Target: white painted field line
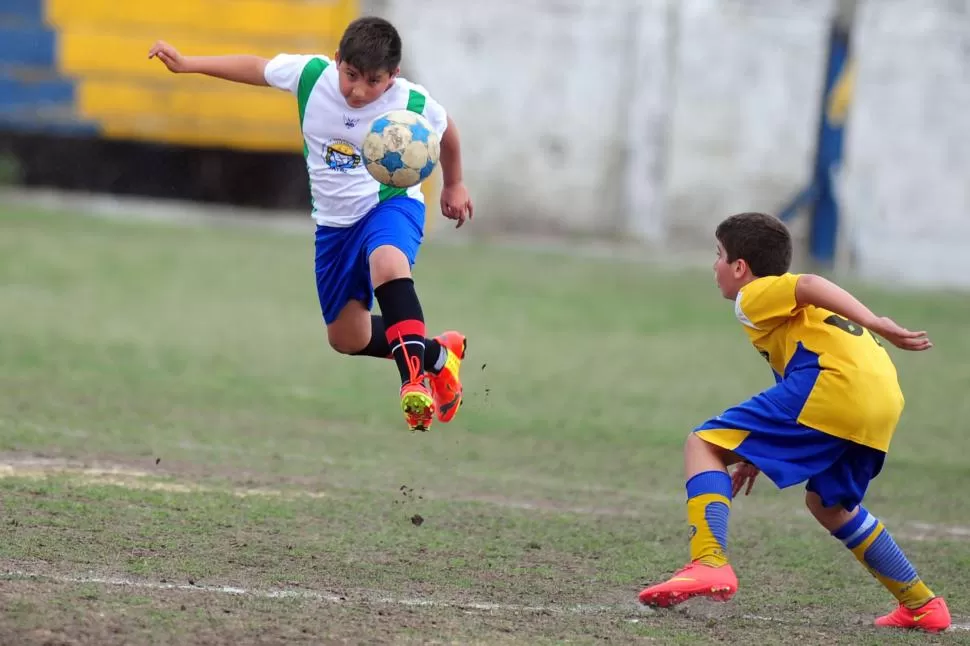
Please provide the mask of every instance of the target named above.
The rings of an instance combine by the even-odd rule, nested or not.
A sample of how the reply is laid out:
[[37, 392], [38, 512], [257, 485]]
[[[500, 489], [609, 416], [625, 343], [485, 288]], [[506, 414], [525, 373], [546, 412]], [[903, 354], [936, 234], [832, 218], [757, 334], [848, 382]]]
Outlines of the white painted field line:
[[[321, 593], [309, 590], [268, 590], [250, 589], [231, 586], [212, 586], [189, 584], [164, 583], [113, 577], [85, 576], [68, 576], [53, 574], [40, 574], [21, 571], [0, 572], [0, 580], [13, 580], [22, 579], [62, 583], [89, 584], [157, 590], [175, 590], [272, 599], [300, 599], [339, 604], [353, 604], [355, 600], [349, 597]], [[584, 614], [618, 610], [620, 606], [607, 606], [581, 605], [557, 607], [551, 606], [530, 606], [481, 602], [442, 601], [428, 599], [376, 596], [359, 598], [363, 602], [418, 607], [434, 607], [528, 613]]]
[[[250, 589], [231, 586], [211, 586], [154, 582], [112, 577], [48, 575], [17, 571], [0, 573], [0, 580], [13, 580], [22, 579], [62, 583], [89, 584], [157, 590], [173, 590], [272, 599], [299, 599], [336, 604], [354, 604], [355, 600], [351, 598], [305, 590], [268, 590]], [[427, 599], [379, 596], [360, 598], [359, 602], [415, 607], [450, 608], [454, 609], [533, 614], [539, 613], [575, 615], [585, 615], [601, 613], [644, 614], [652, 614], [656, 611], [632, 604], [610, 605], [534, 606], [481, 602], [442, 601]], [[801, 622], [753, 614], [744, 614], [739, 617], [745, 620], [781, 624], [797, 624]], [[954, 623], [950, 628], [954, 631], [970, 631], [970, 623]], [[630, 623], [639, 623], [641, 619], [629, 618]]]

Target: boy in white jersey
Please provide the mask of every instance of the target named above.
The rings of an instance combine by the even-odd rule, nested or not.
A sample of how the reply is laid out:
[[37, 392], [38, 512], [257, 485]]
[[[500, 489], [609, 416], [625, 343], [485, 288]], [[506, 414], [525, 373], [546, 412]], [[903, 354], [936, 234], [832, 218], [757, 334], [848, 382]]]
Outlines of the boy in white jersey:
[[[407, 109], [424, 115], [441, 137], [440, 161], [443, 178], [441, 205], [443, 215], [461, 225], [472, 216], [472, 204], [463, 182], [459, 137], [453, 121], [424, 88], [399, 77], [402, 43], [396, 28], [382, 18], [366, 17], [353, 21], [344, 32], [335, 56], [281, 54], [270, 60], [249, 55], [185, 56], [161, 40], [150, 49], [149, 58], [157, 57], [171, 72], [203, 74], [235, 82], [279, 88], [296, 95], [316, 224], [315, 265], [318, 296], [331, 347], [345, 354], [395, 359], [402, 377], [401, 404], [410, 430], [428, 430], [436, 411], [439, 421], [450, 422], [462, 403], [462, 389], [459, 374], [467, 339], [458, 332], [447, 332], [433, 339], [426, 338], [424, 318], [411, 275], [423, 234], [425, 207], [420, 187], [397, 189], [377, 183], [362, 166], [361, 147], [372, 119], [394, 109]], [[369, 314], [376, 296], [382, 316]]]

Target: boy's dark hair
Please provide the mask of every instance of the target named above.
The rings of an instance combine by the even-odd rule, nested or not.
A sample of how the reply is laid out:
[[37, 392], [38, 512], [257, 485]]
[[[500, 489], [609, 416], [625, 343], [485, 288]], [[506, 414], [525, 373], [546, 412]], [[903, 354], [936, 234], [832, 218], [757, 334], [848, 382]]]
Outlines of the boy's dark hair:
[[715, 235], [727, 254], [727, 262], [733, 262], [739, 259], [744, 259], [755, 276], [779, 276], [789, 271], [792, 258], [792, 239], [787, 226], [780, 220], [767, 214], [754, 212], [746, 212], [733, 215], [722, 221], [717, 227]]
[[399, 67], [402, 55], [402, 41], [395, 27], [387, 20], [377, 17], [361, 17], [351, 22], [343, 33], [338, 49], [341, 61], [345, 62], [362, 73], [393, 72]]

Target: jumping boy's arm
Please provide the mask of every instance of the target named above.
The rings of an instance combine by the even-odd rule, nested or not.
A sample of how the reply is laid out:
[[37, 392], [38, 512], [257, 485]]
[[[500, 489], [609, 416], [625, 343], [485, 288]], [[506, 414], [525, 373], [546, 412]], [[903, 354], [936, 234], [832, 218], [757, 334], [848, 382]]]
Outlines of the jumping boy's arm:
[[441, 198], [442, 213], [447, 217], [458, 221], [456, 228], [461, 226], [466, 218], [471, 219], [473, 214], [473, 205], [467, 190], [464, 186], [460, 142], [458, 131], [450, 115], [447, 119], [447, 127], [441, 139], [440, 163], [442, 172], [443, 187]]
[[265, 78], [265, 70], [268, 60], [257, 56], [247, 55], [203, 56], [183, 56], [174, 47], [163, 41], [159, 41], [149, 50], [149, 59], [158, 58], [172, 73], [196, 73], [236, 82], [262, 86], [269, 86]]
[[798, 277], [795, 292], [796, 302], [801, 306], [812, 305], [825, 309], [852, 321], [880, 335], [901, 349], [917, 351], [929, 349], [932, 345], [925, 331], [911, 331], [897, 324], [889, 318], [877, 316], [867, 307], [848, 292], [834, 283], [822, 277], [811, 274], [805, 274]]

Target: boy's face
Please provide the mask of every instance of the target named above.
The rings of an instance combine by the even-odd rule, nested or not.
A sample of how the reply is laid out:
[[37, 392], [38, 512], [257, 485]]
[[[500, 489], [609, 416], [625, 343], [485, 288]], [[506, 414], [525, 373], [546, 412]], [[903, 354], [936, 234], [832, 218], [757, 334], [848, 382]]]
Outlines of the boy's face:
[[716, 283], [723, 297], [732, 300], [736, 298], [739, 290], [750, 280], [750, 274], [746, 262], [742, 259], [738, 259], [733, 262], [728, 261], [729, 256], [720, 241], [717, 241], [716, 247], [717, 251], [717, 257], [713, 269]]
[[340, 91], [349, 106], [356, 109], [364, 107], [376, 100], [393, 85], [394, 80], [400, 69], [389, 72], [384, 70], [371, 72], [363, 72], [339, 59], [339, 52], [334, 59], [338, 62], [339, 82]]

